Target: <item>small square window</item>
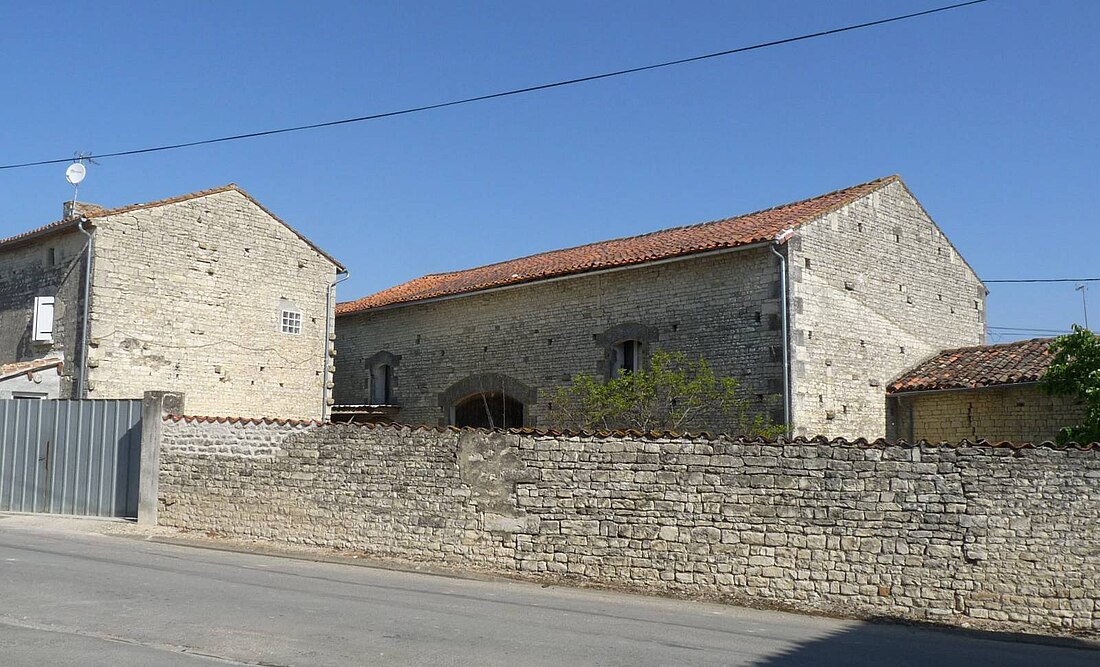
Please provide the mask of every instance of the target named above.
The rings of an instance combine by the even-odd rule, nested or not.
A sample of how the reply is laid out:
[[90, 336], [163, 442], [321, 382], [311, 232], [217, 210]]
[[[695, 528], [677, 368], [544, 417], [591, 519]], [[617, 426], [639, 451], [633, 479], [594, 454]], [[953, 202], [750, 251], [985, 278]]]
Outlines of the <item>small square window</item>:
[[301, 313], [290, 310], [283, 310], [281, 316], [281, 329], [282, 333], [296, 335], [301, 333], [302, 318]]

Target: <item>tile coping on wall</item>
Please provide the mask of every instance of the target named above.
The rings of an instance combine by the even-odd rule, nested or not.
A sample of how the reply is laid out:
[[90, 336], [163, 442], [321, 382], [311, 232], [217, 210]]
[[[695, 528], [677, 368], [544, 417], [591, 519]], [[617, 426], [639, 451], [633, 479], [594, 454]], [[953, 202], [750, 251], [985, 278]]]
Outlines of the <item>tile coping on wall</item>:
[[610, 430], [557, 430], [532, 428], [480, 429], [465, 427], [403, 424], [337, 423], [308, 420], [285, 419], [264, 417], [258, 418], [228, 416], [164, 415], [165, 421], [254, 425], [272, 425], [298, 427], [341, 427], [459, 433], [468, 431], [483, 432], [495, 432], [538, 437], [577, 437], [601, 439], [616, 438], [642, 438], [650, 440], [680, 440], [711, 441], [722, 440], [745, 444], [792, 445], [825, 444], [836, 446], [873, 448], [894, 447], [908, 448], [921, 447], [984, 447], [1018, 449], [1048, 448], [1053, 449], [1074, 449], [1084, 451], [1100, 451], [1100, 442], [1059, 444], [1049, 441], [1037, 443], [1028, 442], [1018, 443], [1005, 441], [991, 442], [983, 439], [946, 442], [933, 442], [925, 440], [908, 441], [901, 439], [891, 441], [881, 438], [870, 440], [862, 437], [850, 440], [842, 437], [830, 438], [823, 436], [768, 439], [761, 437], [750, 438], [704, 432], [691, 433], [670, 431]]

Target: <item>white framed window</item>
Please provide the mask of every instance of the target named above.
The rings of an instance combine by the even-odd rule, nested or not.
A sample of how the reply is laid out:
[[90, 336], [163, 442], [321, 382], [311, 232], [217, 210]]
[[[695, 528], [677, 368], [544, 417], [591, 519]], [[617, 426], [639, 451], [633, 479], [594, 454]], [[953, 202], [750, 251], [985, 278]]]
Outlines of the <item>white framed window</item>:
[[286, 334], [295, 335], [301, 334], [302, 324], [302, 316], [299, 311], [285, 309], [281, 311], [281, 332]]
[[45, 400], [48, 398], [48, 394], [44, 393], [20, 392], [12, 392], [12, 399], [27, 400]]
[[35, 297], [34, 305], [33, 322], [33, 341], [40, 342], [53, 342], [54, 316], [55, 298], [48, 296]]

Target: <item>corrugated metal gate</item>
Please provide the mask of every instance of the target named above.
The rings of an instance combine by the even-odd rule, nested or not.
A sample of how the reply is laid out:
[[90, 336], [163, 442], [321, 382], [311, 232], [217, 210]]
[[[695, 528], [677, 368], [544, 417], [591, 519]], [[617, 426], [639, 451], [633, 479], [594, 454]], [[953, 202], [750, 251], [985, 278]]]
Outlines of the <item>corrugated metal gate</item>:
[[142, 400], [0, 400], [0, 511], [35, 512], [112, 517], [137, 517], [138, 477], [140, 466]]

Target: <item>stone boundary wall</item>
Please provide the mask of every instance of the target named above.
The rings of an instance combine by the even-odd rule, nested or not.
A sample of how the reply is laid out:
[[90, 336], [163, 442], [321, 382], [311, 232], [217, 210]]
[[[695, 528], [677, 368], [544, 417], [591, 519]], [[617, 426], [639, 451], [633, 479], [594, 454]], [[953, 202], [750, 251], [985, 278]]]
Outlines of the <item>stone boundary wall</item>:
[[219, 421], [172, 416], [164, 423], [160, 482], [161, 524], [233, 536], [360, 551], [370, 555], [629, 589], [858, 616], [882, 616], [1033, 633], [1100, 635], [1100, 448], [1085, 447], [895, 444], [815, 440], [778, 443], [709, 437], [560, 435], [521, 430], [506, 432], [271, 421]]

